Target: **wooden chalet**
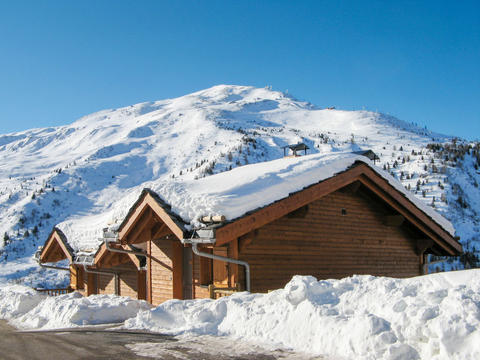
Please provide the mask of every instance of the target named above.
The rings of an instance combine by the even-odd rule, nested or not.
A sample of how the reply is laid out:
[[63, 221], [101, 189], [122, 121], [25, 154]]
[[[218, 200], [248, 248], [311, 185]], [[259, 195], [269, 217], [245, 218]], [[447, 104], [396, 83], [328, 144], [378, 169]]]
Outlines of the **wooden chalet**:
[[215, 293], [249, 289], [253, 292], [263, 292], [282, 287], [295, 275], [312, 275], [320, 279], [340, 278], [357, 274], [397, 277], [409, 277], [425, 274], [426, 255], [457, 256], [463, 251], [461, 245], [440, 223], [425, 212], [367, 162], [358, 161], [343, 171], [270, 204], [231, 220], [210, 218], [204, 228], [188, 231], [186, 225], [157, 194], [145, 189], [114, 234], [105, 231], [105, 241], [92, 259], [83, 263], [75, 260], [59, 231], [52, 232], [39, 257], [41, 262], [53, 262], [63, 259], [71, 260], [71, 287], [88, 295], [96, 293], [116, 293], [146, 300], [155, 305], [172, 298], [181, 299], [214, 297]]

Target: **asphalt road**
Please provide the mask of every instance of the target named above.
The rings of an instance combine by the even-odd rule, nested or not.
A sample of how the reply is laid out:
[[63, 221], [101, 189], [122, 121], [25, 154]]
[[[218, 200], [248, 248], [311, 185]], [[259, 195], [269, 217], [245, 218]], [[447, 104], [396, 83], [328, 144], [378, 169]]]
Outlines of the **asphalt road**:
[[[101, 327], [68, 329], [51, 331], [19, 331], [9, 325], [4, 321], [0, 320], [0, 359], [5, 360], [29, 359], [34, 360], [107, 359], [124, 360], [141, 359], [183, 360], [187, 359], [204, 360], [265, 360], [286, 359], [303, 360], [308, 358], [291, 353], [282, 352], [236, 355], [234, 349], [229, 353], [216, 353], [209, 350], [204, 352], [200, 343], [189, 344], [185, 341], [179, 341], [173, 337], [149, 333], [106, 329]], [[152, 356], [141, 356], [136, 352], [130, 350], [131, 344], [146, 345]], [[204, 344], [209, 348], [211, 344]], [[213, 348], [218, 344], [213, 343]]]
[[0, 321], [0, 358], [4, 360], [30, 359], [35, 360], [96, 359], [149, 359], [145, 357], [140, 357], [126, 347], [125, 344], [139, 342], [158, 342], [173, 341], [173, 339], [164, 336], [140, 333], [103, 331], [97, 328], [87, 329], [76, 331], [21, 332], [10, 326], [4, 321]]

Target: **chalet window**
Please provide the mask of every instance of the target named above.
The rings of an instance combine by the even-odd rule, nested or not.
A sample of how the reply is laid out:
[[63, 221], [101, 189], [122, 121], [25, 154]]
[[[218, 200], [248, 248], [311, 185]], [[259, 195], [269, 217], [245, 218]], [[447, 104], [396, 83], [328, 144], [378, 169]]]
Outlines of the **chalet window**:
[[344, 208], [341, 209], [341, 214], [342, 216], [346, 216], [347, 214], [347, 210]]

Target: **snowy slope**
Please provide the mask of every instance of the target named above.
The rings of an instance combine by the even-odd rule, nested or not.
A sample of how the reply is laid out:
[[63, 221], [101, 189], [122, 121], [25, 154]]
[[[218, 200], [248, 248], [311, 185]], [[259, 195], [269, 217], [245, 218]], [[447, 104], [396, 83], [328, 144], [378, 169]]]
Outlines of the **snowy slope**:
[[[475, 161], [473, 154], [441, 166], [427, 146], [431, 142], [450, 143], [454, 138], [433, 133], [386, 115], [365, 111], [347, 111], [322, 109], [267, 88], [221, 85], [178, 98], [139, 104], [119, 109], [106, 110], [83, 117], [70, 125], [54, 128], [36, 129], [0, 136], [0, 229], [3, 239], [1, 245], [0, 280], [22, 278], [28, 283], [35, 282], [37, 268], [29, 259], [37, 246], [42, 244], [53, 226], [66, 220], [79, 221], [86, 215], [102, 214], [112, 210], [114, 203], [152, 182], [175, 182], [179, 179], [190, 181], [251, 163], [277, 159], [283, 156], [282, 146], [302, 141], [308, 144], [314, 153], [345, 152], [371, 148], [381, 157], [380, 164], [411, 188], [421, 200], [430, 205], [435, 195], [434, 206], [453, 223], [468, 250], [477, 244], [479, 199], [474, 185], [478, 175], [472, 165]], [[93, 233], [84, 247], [96, 248], [97, 240]], [[469, 207], [457, 206], [459, 190]], [[432, 157], [442, 171], [432, 172]], [[99, 226], [106, 220], [98, 216]], [[84, 226], [96, 225], [90, 221]], [[418, 179], [422, 182], [417, 190]]]
[[[387, 172], [376, 166], [367, 157], [347, 152], [337, 152], [325, 154], [314, 154], [297, 157], [290, 157], [246, 165], [225, 172], [194, 180], [184, 179], [153, 181], [142, 184], [157, 194], [171, 206], [171, 211], [183, 219], [185, 230], [206, 226], [197, 220], [204, 216], [223, 215], [229, 222], [250, 212], [285, 198], [293, 193], [343, 172], [358, 162], [368, 165], [444, 229], [453, 236], [455, 231], [451, 223], [434, 210], [412, 194], [396, 179]], [[103, 229], [108, 226], [111, 230], [116, 230], [125, 218], [132, 205], [141, 195], [143, 188], [137, 188], [116, 201], [109, 210], [101, 213], [68, 219], [56, 226], [62, 231], [75, 253], [95, 253], [103, 237]], [[95, 243], [90, 239], [98, 239]]]

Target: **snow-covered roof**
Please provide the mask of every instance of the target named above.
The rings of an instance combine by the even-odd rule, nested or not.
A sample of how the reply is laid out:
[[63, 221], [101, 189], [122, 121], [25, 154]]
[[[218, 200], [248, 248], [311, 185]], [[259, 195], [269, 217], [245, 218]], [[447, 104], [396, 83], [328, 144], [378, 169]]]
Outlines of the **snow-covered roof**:
[[367, 157], [350, 153], [341, 152], [325, 154], [315, 154], [299, 157], [285, 158], [243, 166], [218, 174], [195, 180], [173, 180], [146, 183], [141, 187], [127, 194], [112, 207], [99, 214], [73, 218], [58, 225], [66, 236], [71, 246], [77, 251], [94, 251], [101, 243], [97, 240], [101, 235], [102, 229], [108, 226], [118, 226], [127, 214], [130, 208], [138, 198], [144, 188], [149, 188], [171, 206], [171, 211], [183, 219], [187, 228], [191, 226], [201, 226], [198, 220], [201, 216], [212, 215], [224, 215], [227, 220], [233, 220], [255, 210], [287, 197], [292, 193], [331, 177], [348, 169], [357, 162], [365, 163], [446, 231], [453, 236], [455, 231], [451, 223], [438, 213], [418, 199], [390, 174], [376, 166]]

